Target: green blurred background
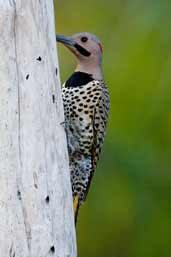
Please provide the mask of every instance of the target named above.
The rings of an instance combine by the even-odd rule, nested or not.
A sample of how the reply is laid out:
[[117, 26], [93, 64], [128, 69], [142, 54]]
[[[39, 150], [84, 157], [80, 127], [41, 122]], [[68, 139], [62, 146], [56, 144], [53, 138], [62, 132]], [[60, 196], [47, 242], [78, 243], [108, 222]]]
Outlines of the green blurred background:
[[[56, 0], [55, 4], [56, 12], [56, 27], [58, 33], [68, 35], [78, 32], [87, 31], [94, 33], [102, 40], [104, 49], [104, 57], [103, 61], [104, 75], [110, 91], [111, 101], [110, 118], [105, 143], [96, 174], [94, 178], [87, 202], [81, 209], [78, 221], [77, 232], [79, 257], [171, 257], [171, 206], [170, 202], [171, 194], [171, 0], [161, 0], [91, 0], [82, 1]], [[69, 77], [75, 67], [75, 59], [69, 51], [62, 46], [59, 46], [59, 57], [62, 81]]]

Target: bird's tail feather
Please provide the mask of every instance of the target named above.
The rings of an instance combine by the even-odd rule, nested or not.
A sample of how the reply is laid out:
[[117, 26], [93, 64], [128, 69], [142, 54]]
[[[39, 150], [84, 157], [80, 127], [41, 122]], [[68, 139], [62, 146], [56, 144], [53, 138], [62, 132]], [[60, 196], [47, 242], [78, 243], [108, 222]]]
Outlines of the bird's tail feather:
[[75, 225], [76, 226], [78, 214], [79, 206], [79, 196], [78, 195], [74, 197], [73, 200], [73, 207], [74, 211]]

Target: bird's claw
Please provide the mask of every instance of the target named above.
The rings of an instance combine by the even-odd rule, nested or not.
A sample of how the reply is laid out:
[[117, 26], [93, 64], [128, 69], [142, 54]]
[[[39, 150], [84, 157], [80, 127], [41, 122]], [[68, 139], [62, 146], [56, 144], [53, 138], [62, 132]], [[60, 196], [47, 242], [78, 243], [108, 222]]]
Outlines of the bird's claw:
[[65, 130], [66, 128], [66, 121], [64, 121], [59, 124], [62, 126]]

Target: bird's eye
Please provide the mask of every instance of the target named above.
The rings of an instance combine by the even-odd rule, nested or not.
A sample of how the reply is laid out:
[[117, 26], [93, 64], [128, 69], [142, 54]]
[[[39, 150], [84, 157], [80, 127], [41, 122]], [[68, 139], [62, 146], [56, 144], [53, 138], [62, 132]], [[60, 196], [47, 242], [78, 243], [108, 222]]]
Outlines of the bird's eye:
[[81, 41], [84, 43], [88, 41], [88, 38], [84, 36], [84, 37], [81, 38]]

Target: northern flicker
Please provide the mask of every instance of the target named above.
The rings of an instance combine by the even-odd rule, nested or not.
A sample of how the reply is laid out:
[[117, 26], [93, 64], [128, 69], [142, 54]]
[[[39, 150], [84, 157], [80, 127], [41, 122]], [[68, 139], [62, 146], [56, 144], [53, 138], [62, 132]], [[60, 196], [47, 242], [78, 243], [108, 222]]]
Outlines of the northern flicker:
[[62, 43], [76, 56], [77, 64], [75, 71], [71, 76], [64, 84], [62, 90], [65, 118], [65, 123], [68, 146], [71, 181], [73, 197], [73, 204], [75, 220], [76, 221], [79, 208], [81, 204], [85, 201], [93, 175], [95, 170], [103, 142], [108, 118], [109, 108], [109, 95], [108, 90], [103, 80], [102, 69], [102, 45], [98, 38], [94, 35], [87, 32], [79, 33], [69, 37], [58, 35], [56, 36], [56, 40]]

